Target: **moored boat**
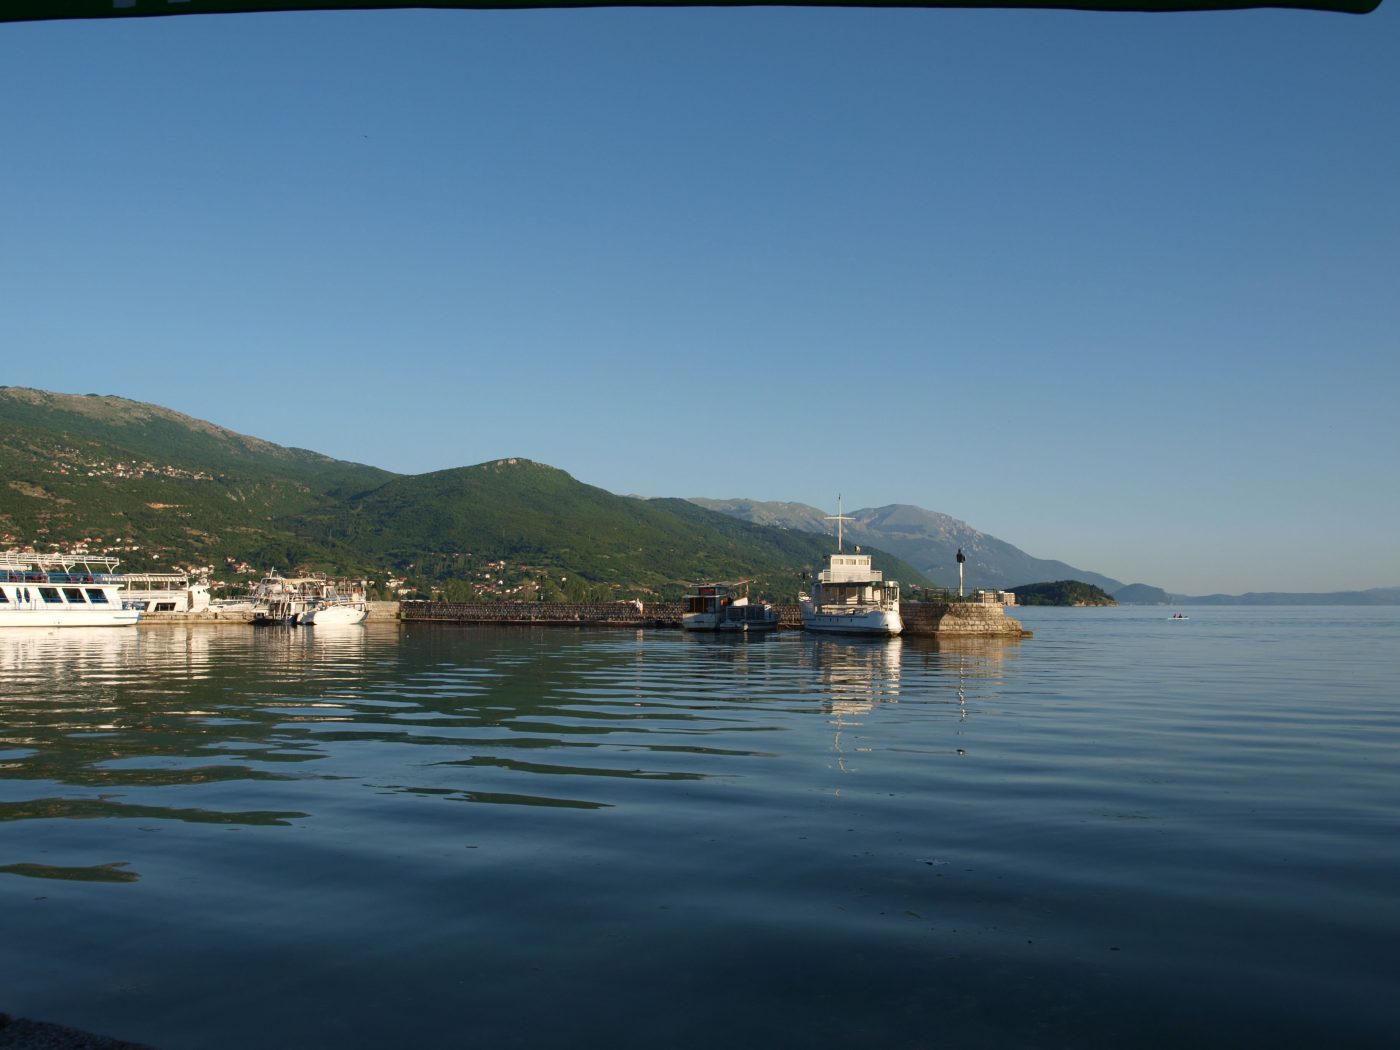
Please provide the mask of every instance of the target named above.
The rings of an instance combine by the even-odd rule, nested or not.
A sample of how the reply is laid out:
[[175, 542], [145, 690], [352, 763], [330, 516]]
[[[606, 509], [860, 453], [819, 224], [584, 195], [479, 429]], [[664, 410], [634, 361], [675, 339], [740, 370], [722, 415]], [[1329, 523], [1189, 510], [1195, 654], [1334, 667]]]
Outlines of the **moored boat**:
[[31, 551], [0, 552], [0, 627], [89, 627], [132, 626], [140, 619], [139, 610], [125, 606], [123, 600], [123, 578], [113, 572], [119, 563], [117, 559], [103, 556], [41, 554]]
[[324, 579], [316, 577], [282, 577], [274, 569], [264, 576], [253, 589], [253, 613], [251, 621], [254, 625], [296, 625], [315, 597], [316, 588]]
[[838, 498], [838, 553], [830, 555], [828, 567], [814, 577], [811, 593], [798, 594], [804, 630], [835, 633], [891, 636], [900, 634], [904, 628], [899, 606], [900, 595], [898, 582], [883, 580], [883, 571], [873, 569], [871, 555], [858, 553], [846, 554], [843, 548], [842, 522], [849, 519], [842, 515]]
[[327, 602], [323, 601], [301, 614], [299, 622], [303, 625], [327, 626], [360, 624], [367, 618], [367, 607], [365, 602], [348, 599], [342, 599], [337, 601]]
[[687, 630], [704, 631], [719, 630], [730, 609], [742, 609], [749, 604], [747, 581], [698, 583], [694, 593], [687, 595], [681, 621], [682, 627]]
[[721, 632], [748, 632], [774, 630], [778, 627], [780, 617], [778, 611], [770, 604], [761, 601], [727, 606], [716, 629]]
[[170, 612], [186, 613], [204, 611], [211, 607], [209, 582], [203, 579], [193, 580], [185, 573], [158, 574], [154, 573], [128, 574], [122, 576], [124, 601], [131, 607], [157, 613]]
[[356, 587], [348, 596], [343, 594], [333, 584], [326, 584], [307, 610], [300, 615], [299, 623], [308, 626], [330, 626], [359, 624], [367, 618], [368, 608], [362, 591]]
[[260, 625], [280, 624], [289, 625], [314, 625], [355, 624], [367, 618], [368, 608], [361, 585], [356, 585], [349, 595], [343, 594], [323, 573], [302, 577], [282, 577], [274, 570], [261, 579], [254, 589], [252, 623]]

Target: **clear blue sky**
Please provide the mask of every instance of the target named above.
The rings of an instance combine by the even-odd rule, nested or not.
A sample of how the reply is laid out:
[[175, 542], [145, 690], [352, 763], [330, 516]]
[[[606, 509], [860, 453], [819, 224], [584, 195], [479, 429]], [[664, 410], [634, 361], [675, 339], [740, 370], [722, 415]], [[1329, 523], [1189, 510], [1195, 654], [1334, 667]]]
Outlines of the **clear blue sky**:
[[0, 25], [0, 383], [151, 401], [268, 439], [410, 474], [523, 455], [620, 494], [769, 498], [852, 508], [905, 502], [948, 513], [1039, 556], [1175, 591], [1322, 590], [1400, 584], [1400, 0], [1363, 17], [1285, 10], [1152, 16], [1067, 12], [748, 9], [301, 13]]

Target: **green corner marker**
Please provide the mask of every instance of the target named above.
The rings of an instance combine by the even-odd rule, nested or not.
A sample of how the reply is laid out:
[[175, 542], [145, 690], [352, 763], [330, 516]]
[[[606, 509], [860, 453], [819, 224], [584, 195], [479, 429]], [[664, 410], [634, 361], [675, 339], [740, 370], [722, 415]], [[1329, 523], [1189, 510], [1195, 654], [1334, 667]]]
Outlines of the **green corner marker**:
[[[296, 0], [287, 3], [274, 0], [17, 0], [0, 0], [0, 22], [288, 11], [417, 8], [496, 10], [549, 8], [618, 7], [723, 7], [758, 6], [751, 0], [712, 0], [700, 2], [669, 0], [434, 0], [407, 2], [376, 0]], [[1378, 7], [1381, 0], [866, 0], [790, 0], [772, 6], [923, 8], [988, 8], [1059, 9], [1114, 12], [1167, 12], [1225, 10], [1253, 8], [1292, 8], [1358, 14], [1368, 13]]]

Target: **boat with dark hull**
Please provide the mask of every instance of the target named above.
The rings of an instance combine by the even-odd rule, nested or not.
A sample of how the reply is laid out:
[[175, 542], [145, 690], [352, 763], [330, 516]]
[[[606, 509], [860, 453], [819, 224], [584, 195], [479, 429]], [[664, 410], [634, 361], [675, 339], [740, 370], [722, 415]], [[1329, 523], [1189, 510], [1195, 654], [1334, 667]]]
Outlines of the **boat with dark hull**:
[[681, 622], [683, 629], [695, 631], [740, 632], [771, 630], [778, 626], [779, 613], [768, 603], [751, 601], [748, 591], [748, 581], [699, 583], [694, 593], [686, 596]]

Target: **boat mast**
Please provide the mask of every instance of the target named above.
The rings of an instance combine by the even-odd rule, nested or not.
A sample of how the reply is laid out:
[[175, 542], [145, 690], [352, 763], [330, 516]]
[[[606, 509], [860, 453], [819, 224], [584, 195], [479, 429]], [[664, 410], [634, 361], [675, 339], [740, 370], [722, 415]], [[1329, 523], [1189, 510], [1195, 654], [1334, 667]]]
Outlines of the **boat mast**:
[[836, 520], [838, 524], [838, 554], [843, 553], [843, 534], [842, 525], [845, 520], [855, 520], [847, 516], [844, 516], [842, 512], [842, 496], [838, 493], [838, 514], [834, 516], [825, 516], [826, 520]]

